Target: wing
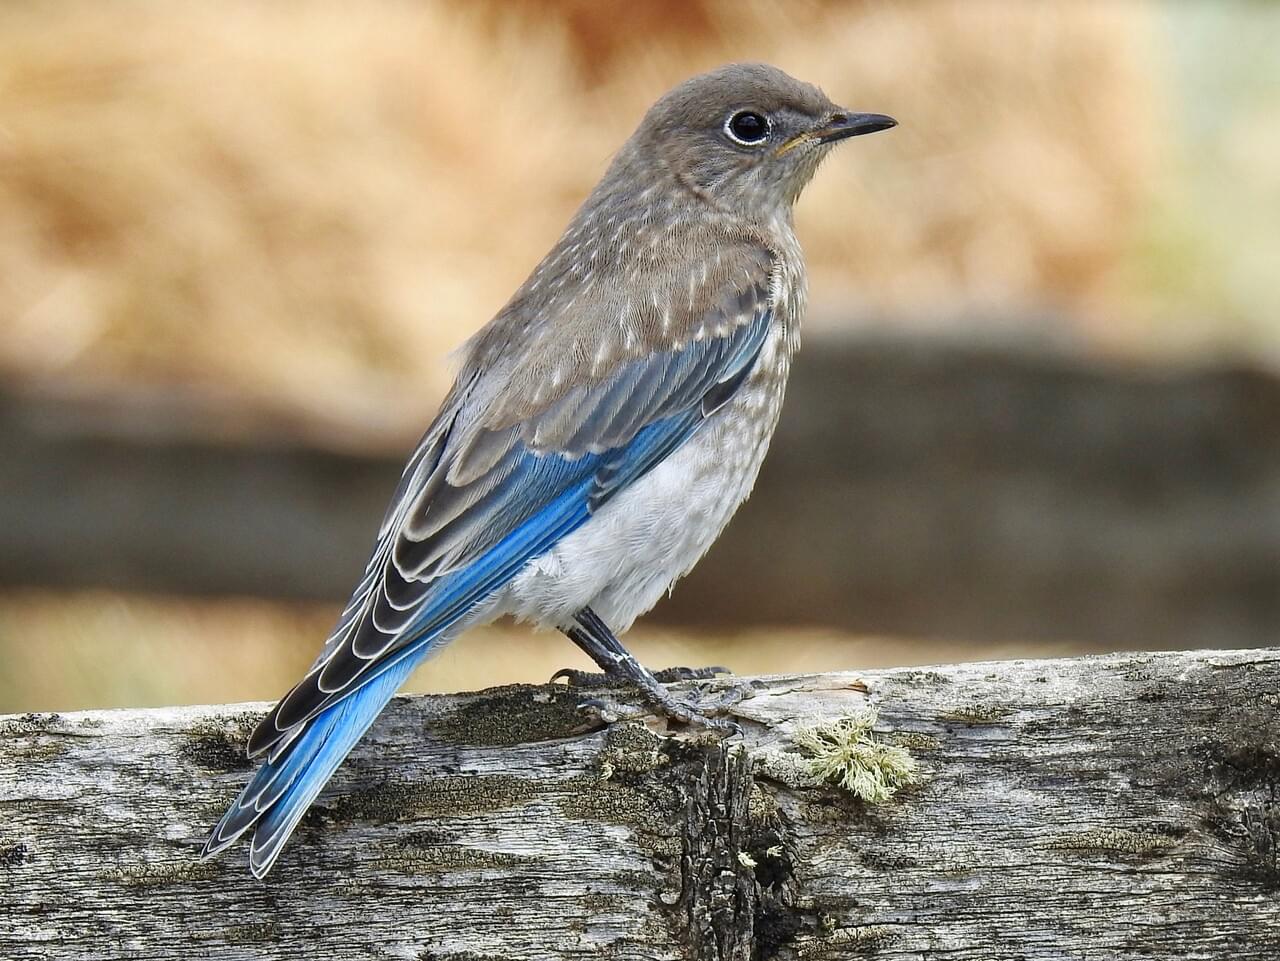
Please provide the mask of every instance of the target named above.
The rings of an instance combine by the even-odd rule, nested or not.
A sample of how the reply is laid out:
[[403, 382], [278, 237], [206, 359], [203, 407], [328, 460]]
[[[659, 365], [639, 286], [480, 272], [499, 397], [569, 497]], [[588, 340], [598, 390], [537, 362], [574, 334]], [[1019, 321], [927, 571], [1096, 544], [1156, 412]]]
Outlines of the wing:
[[515, 575], [526, 562], [544, 552], [685, 441], [713, 411], [728, 400], [749, 375], [773, 323], [771, 287], [773, 261], [758, 248], [722, 276], [718, 288], [687, 300], [691, 309], [674, 324], [670, 312], [650, 315], [666, 332], [618, 338], [636, 348], [602, 369], [598, 357], [570, 347], [562, 355], [579, 368], [570, 375], [546, 369], [547, 350], [524, 350], [520, 363], [499, 363], [474, 350], [461, 377], [407, 465], [364, 576], [321, 655], [304, 678], [255, 730], [249, 744], [251, 756], [270, 750], [276, 758], [309, 719], [430, 644]]

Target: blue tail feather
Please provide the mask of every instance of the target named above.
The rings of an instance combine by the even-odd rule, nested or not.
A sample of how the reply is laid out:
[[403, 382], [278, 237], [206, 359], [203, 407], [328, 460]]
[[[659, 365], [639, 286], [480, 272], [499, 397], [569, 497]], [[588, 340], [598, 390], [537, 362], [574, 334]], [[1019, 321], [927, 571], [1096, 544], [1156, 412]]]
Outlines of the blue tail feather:
[[[331, 776], [413, 670], [426, 650], [420, 650], [418, 657], [401, 659], [349, 696], [312, 719], [283, 756], [262, 766], [211, 834], [204, 851], [206, 858], [229, 845], [250, 827], [255, 828], [250, 851], [250, 866], [254, 876], [265, 877], [297, 824]], [[264, 797], [267, 790], [276, 797]]]

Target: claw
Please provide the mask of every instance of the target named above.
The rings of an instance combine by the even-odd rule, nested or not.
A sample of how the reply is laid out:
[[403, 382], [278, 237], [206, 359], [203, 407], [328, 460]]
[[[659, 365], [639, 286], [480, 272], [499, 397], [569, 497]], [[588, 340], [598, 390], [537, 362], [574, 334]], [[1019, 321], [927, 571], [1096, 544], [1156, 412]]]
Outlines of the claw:
[[608, 687], [616, 685], [616, 680], [603, 673], [564, 668], [557, 671], [551, 676], [549, 683], [554, 684], [561, 680], [565, 680], [568, 686], [589, 688], [598, 687]]
[[728, 718], [713, 719], [717, 728], [724, 731], [726, 737], [742, 736], [743, 730], [740, 724], [733, 720]]
[[578, 703], [576, 710], [581, 714], [593, 716], [603, 723], [610, 725], [622, 720], [628, 720], [639, 717], [643, 712], [639, 709], [629, 705], [623, 705], [601, 698], [590, 698]]

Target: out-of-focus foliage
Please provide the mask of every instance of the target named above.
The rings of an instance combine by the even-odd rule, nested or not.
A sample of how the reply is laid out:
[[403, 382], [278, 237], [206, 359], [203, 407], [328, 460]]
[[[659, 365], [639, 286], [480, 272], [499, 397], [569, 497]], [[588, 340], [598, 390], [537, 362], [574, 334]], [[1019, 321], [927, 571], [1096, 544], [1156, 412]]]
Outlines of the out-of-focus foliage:
[[1199, 0], [1161, 5], [1160, 111], [1157, 120], [1163, 143], [1149, 208], [1140, 222], [1140, 234], [1125, 289], [1142, 304], [1133, 314], [1143, 319], [1136, 339], [1194, 357], [1228, 350], [1256, 355], [1273, 366], [1280, 363], [1280, 144], [1280, 4]]
[[24, 375], [196, 382], [357, 422], [400, 417], [410, 433], [447, 382], [443, 355], [495, 311], [550, 244], [654, 96], [691, 73], [731, 59], [767, 59], [821, 85], [840, 102], [899, 116], [898, 130], [845, 148], [814, 183], [798, 214], [814, 277], [815, 316], [849, 321], [863, 306], [911, 315], [952, 317], [970, 307], [1017, 313], [1062, 306], [1086, 315], [1113, 307], [1117, 270], [1146, 200], [1160, 95], [1153, 70], [1154, 18], [1142, 4], [971, 0], [905, 4], [699, 0], [620, 5], [577, 0], [473, 3], [218, 2], [65, 2], [0, 6], [0, 363]]
[[[260, 0], [38, 0], [0, 4], [0, 378], [68, 382], [177, 384], [232, 393], [253, 405], [308, 415], [353, 437], [394, 437], [401, 447], [422, 427], [449, 377], [444, 355], [487, 319], [537, 262], [655, 95], [688, 75], [729, 60], [766, 59], [821, 85], [840, 103], [896, 115], [900, 127], [839, 150], [802, 200], [796, 219], [813, 270], [810, 330], [869, 321], [967, 331], [993, 324], [1067, 333], [1089, 348], [1149, 356], [1243, 350], [1280, 359], [1280, 5], [1219, 0], [786, 0], [647, 0], [628, 4], [580, 0], [370, 1]], [[328, 606], [16, 592], [0, 599], [0, 711], [277, 697], [313, 657], [335, 614]], [[790, 632], [690, 640], [640, 627], [638, 651], [646, 662], [725, 662], [739, 670], [802, 670], [1086, 650], [858, 639]], [[449, 689], [540, 678], [580, 657], [562, 638], [500, 628], [467, 638], [430, 665], [418, 688]]]

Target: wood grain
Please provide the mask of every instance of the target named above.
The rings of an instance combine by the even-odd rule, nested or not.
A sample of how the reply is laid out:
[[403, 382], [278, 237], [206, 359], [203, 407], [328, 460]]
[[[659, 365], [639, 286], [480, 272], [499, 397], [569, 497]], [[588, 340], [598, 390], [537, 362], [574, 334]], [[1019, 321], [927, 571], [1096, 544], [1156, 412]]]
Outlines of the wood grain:
[[[241, 741], [266, 704], [0, 717], [0, 958], [407, 958], [429, 961], [517, 959], [989, 959], [1276, 958], [1280, 946], [1280, 648], [959, 665], [872, 673], [762, 678], [736, 710], [744, 735], [724, 742], [668, 734], [657, 721], [593, 727], [575, 710], [582, 692], [561, 686], [518, 686], [464, 695], [397, 699], [321, 798], [267, 881], [251, 879], [239, 849], [205, 864], [194, 857], [206, 830], [247, 777]], [[798, 758], [790, 737], [799, 724], [828, 721], [859, 711], [869, 698], [879, 706], [881, 738], [910, 748], [921, 765], [921, 782], [874, 808], [832, 787], [790, 787], [775, 778]]]

